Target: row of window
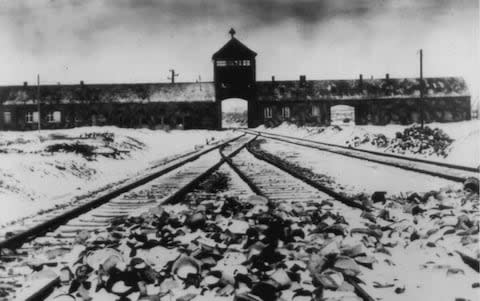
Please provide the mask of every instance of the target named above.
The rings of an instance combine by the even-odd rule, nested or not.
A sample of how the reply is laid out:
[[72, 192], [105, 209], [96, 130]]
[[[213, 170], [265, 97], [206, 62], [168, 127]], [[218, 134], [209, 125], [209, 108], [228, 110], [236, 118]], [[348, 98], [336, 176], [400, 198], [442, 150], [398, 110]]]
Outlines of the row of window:
[[[47, 122], [52, 123], [57, 123], [61, 122], [61, 112], [59, 111], [51, 111], [46, 114], [47, 119]], [[39, 119], [39, 114], [36, 110], [36, 112], [27, 112], [25, 115], [25, 122], [28, 123], [37, 123]]]
[[[273, 113], [272, 107], [265, 107], [264, 110], [264, 117], [267, 118], [272, 118], [273, 114], [272, 111]], [[282, 113], [282, 117], [286, 118], [290, 118], [290, 107], [282, 107], [281, 111]]]
[[[47, 122], [52, 123], [57, 123], [61, 122], [61, 111], [51, 111], [47, 113]], [[39, 119], [39, 115], [37, 111], [33, 112], [27, 112], [25, 115], [25, 123], [37, 123]], [[284, 106], [281, 110], [282, 118], [290, 118], [291, 114], [290, 107]], [[273, 111], [272, 107], [264, 107], [264, 118], [273, 118]], [[12, 122], [11, 112], [4, 112], [3, 120], [6, 125]], [[311, 107], [312, 116], [320, 116], [320, 108], [317, 104]]]
[[251, 63], [250, 60], [219, 60], [215, 62], [218, 67], [235, 66], [250, 66]]
[[[48, 112], [46, 116], [47, 122], [52, 123], [57, 123], [61, 122], [61, 112], [59, 111], [50, 111], [52, 112]], [[28, 123], [38, 123], [39, 119], [39, 115], [38, 111], [34, 111], [36, 112], [29, 112], [25, 113], [25, 122]], [[3, 112], [3, 120], [5, 124], [10, 124], [12, 121], [12, 117], [11, 112]]]
[[[283, 118], [290, 118], [291, 114], [290, 109], [290, 107], [284, 106], [286, 107], [282, 107], [281, 113]], [[265, 107], [264, 110], [264, 118], [272, 118], [273, 116], [273, 111], [272, 107]], [[311, 112], [312, 116], [319, 116], [320, 114], [320, 106], [316, 105], [315, 105], [311, 107]]]

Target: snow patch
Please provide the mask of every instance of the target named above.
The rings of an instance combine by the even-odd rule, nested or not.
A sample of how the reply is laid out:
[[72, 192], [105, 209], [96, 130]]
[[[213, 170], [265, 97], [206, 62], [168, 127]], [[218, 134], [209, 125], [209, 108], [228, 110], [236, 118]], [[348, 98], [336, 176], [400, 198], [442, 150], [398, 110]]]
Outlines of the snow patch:
[[[284, 123], [279, 126], [274, 128], [266, 128], [264, 125], [257, 127], [257, 130], [297, 137], [304, 138], [316, 141], [345, 146], [356, 137], [383, 135], [389, 139], [394, 139], [397, 132], [403, 132], [405, 128], [410, 126], [392, 124], [383, 126], [367, 125], [358, 125], [352, 126], [338, 125], [318, 127], [299, 127], [292, 124]], [[447, 156], [445, 158], [441, 156], [424, 154], [405, 154], [405, 156], [455, 164], [474, 167], [478, 166], [480, 161], [480, 120], [467, 121], [447, 123], [428, 123], [429, 128], [439, 128], [455, 141], [446, 149]], [[386, 151], [386, 147], [380, 147], [366, 143], [358, 146], [358, 148], [379, 151]]]
[[[165, 132], [146, 129], [125, 129], [109, 126], [107, 127], [84, 127], [65, 130], [43, 130], [39, 132], [0, 132], [0, 210], [0, 225], [34, 214], [43, 209], [74, 200], [78, 196], [85, 195], [102, 187], [134, 176], [162, 160], [175, 154], [190, 152], [208, 143], [230, 137], [233, 132], [198, 130]], [[92, 152], [87, 155], [77, 151], [76, 145], [83, 145]]]

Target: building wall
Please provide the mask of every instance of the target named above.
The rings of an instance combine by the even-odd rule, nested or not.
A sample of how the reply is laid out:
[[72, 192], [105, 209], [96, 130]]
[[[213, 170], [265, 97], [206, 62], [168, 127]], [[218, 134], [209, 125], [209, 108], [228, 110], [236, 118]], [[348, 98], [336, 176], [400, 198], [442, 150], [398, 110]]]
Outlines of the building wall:
[[[256, 106], [257, 108], [256, 120], [251, 122], [258, 126], [262, 124], [269, 126], [274, 126], [279, 124], [284, 121], [288, 121], [303, 125], [309, 124], [314, 125], [324, 125], [329, 124], [330, 118], [330, 113], [328, 104], [324, 102], [296, 101], [266, 101], [264, 102], [258, 102]], [[282, 108], [287, 107], [290, 109], [290, 117], [286, 117], [282, 115]], [[272, 112], [271, 118], [265, 118], [265, 108], [271, 108]], [[316, 105], [319, 109], [318, 115], [314, 115], [313, 108]]]
[[[225, 97], [239, 97], [248, 100], [248, 127], [255, 127], [262, 124], [276, 125], [286, 120], [299, 124], [328, 125], [331, 119], [330, 107], [337, 105], [348, 105], [355, 108], [355, 124], [371, 124], [382, 125], [390, 123], [407, 124], [420, 121], [419, 97], [413, 96], [399, 96], [376, 98], [367, 98], [368, 94], [362, 94], [364, 98], [360, 98], [356, 95], [333, 98], [319, 93], [301, 94], [301, 81], [292, 81], [279, 85], [278, 83], [258, 84], [252, 89], [245, 89], [242, 95], [234, 89], [215, 87], [213, 83], [162, 84], [140, 85], [132, 84], [122, 85], [60, 86], [42, 87], [40, 96], [42, 100], [41, 114], [42, 128], [67, 128], [88, 125], [114, 125], [122, 127], [145, 127], [154, 128], [167, 125], [175, 127], [182, 123], [182, 128], [221, 129], [221, 102], [224, 98], [217, 97], [222, 92]], [[24, 116], [28, 113], [37, 111], [35, 91], [32, 87], [0, 87], [0, 130], [30, 130], [37, 129], [37, 122], [27, 123]], [[441, 95], [424, 97], [424, 116], [426, 122], [438, 121], [443, 122], [469, 120], [471, 112], [470, 96]], [[61, 116], [59, 122], [47, 122], [47, 112], [59, 111]], [[272, 110], [272, 118], [265, 118], [264, 111], [267, 106]], [[289, 118], [282, 115], [282, 107], [288, 107], [290, 111]], [[10, 112], [11, 123], [6, 124], [4, 112]], [[292, 85], [291, 89], [281, 90], [282, 86]], [[323, 83], [306, 82], [305, 86]], [[318, 107], [317, 111], [312, 111], [314, 106]]]
[[[257, 111], [256, 120], [251, 121], [257, 125], [262, 124], [269, 126], [274, 126], [279, 124], [283, 121], [289, 121], [301, 125], [326, 125], [330, 124], [331, 118], [330, 108], [337, 105], [348, 105], [353, 107], [355, 111], [355, 123], [359, 125], [366, 124], [383, 125], [391, 123], [394, 124], [408, 124], [420, 122], [421, 111], [419, 105], [419, 98], [395, 98], [391, 99], [373, 99], [351, 100], [295, 101], [267, 101], [257, 102]], [[448, 122], [466, 120], [470, 119], [471, 106], [469, 96], [460, 96], [456, 97], [434, 97], [424, 99], [424, 118], [425, 122]], [[290, 111], [290, 117], [285, 117], [282, 108], [288, 107]], [[272, 116], [268, 118], [265, 115], [265, 108], [270, 108], [272, 112]], [[313, 106], [319, 107], [316, 115], [314, 111]]]
[[[396, 124], [404, 124], [419, 123], [421, 120], [421, 111], [422, 103], [419, 98], [397, 99], [387, 100], [371, 100], [363, 101], [359, 104], [355, 106], [355, 116], [356, 124], [375, 124], [382, 125], [391, 123]], [[428, 123], [433, 122], [449, 122], [465, 120], [470, 120], [471, 109], [470, 96], [459, 96], [457, 97], [430, 97], [423, 100], [424, 121]]]
[[[214, 102], [156, 102], [154, 103], [93, 103], [89, 104], [85, 103], [63, 104], [42, 104], [41, 109], [41, 127], [44, 129], [71, 128], [76, 126], [99, 125], [113, 125], [121, 127], [129, 127], [133, 128], [140, 127], [156, 128], [164, 126], [175, 127], [181, 126], [186, 129], [215, 129], [218, 122], [217, 118], [216, 105]], [[38, 128], [37, 122], [27, 123], [25, 117], [28, 112], [36, 112], [38, 109], [36, 104], [20, 105], [16, 104], [14, 105], [6, 105], [0, 106], [0, 129], [5, 130], [33, 130]], [[61, 118], [59, 122], [50, 122], [47, 120], [48, 112], [59, 111]], [[4, 119], [4, 112], [10, 112], [11, 116], [11, 123], [6, 123]]]

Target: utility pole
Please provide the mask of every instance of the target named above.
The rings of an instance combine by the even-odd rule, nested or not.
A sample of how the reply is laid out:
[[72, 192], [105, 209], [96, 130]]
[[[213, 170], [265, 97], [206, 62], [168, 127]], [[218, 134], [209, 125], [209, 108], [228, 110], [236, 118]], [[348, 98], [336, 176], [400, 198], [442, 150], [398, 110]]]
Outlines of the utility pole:
[[200, 90], [202, 90], [202, 80], [200, 74], [198, 77], [197, 83], [198, 82], [200, 86]]
[[421, 127], [423, 130], [424, 126], [424, 109], [423, 96], [424, 92], [423, 73], [423, 51], [424, 50], [420, 49], [420, 105], [421, 123]]
[[169, 70], [171, 74], [170, 78], [169, 76], [168, 79], [170, 79], [172, 84], [175, 83], [175, 77], [179, 76], [179, 74], [176, 74], [174, 69], [171, 69]]
[[38, 112], [38, 129], [40, 132], [41, 128], [41, 119], [40, 108], [41, 110], [40, 101], [40, 76], [41, 75], [37, 74], [37, 89], [36, 93]]

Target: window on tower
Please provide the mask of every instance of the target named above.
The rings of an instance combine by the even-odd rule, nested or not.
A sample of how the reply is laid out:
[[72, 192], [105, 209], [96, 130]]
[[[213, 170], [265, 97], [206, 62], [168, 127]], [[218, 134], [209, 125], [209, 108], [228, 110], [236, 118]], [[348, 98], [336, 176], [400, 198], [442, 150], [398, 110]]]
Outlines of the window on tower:
[[237, 66], [249, 66], [251, 65], [251, 61], [249, 60], [217, 60], [216, 62], [216, 66], [218, 67]]

